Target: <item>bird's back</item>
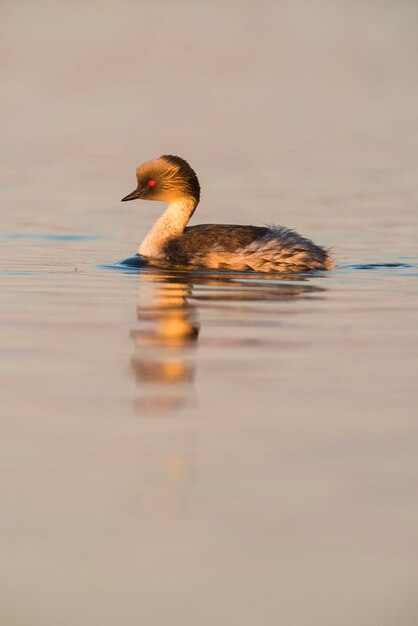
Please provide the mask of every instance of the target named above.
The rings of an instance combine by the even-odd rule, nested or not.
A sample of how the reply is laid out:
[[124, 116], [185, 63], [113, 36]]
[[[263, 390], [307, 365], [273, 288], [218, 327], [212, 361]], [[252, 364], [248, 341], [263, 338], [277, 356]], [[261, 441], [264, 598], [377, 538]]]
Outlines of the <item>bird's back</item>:
[[221, 249], [226, 253], [232, 255], [238, 250], [250, 244], [255, 240], [267, 232], [268, 228], [246, 225], [210, 224], [200, 224], [202, 225], [190, 226], [185, 229], [183, 234], [168, 241], [166, 247], [166, 253], [173, 261], [192, 265], [205, 254], [216, 249]]
[[165, 256], [171, 262], [192, 266], [243, 271], [253, 270], [266, 272], [270, 271], [283, 272], [306, 271], [316, 269], [329, 269], [332, 265], [328, 253], [308, 239], [302, 237], [294, 231], [281, 226], [265, 227], [246, 225], [203, 224], [186, 228], [182, 234], [171, 239], [165, 245]]

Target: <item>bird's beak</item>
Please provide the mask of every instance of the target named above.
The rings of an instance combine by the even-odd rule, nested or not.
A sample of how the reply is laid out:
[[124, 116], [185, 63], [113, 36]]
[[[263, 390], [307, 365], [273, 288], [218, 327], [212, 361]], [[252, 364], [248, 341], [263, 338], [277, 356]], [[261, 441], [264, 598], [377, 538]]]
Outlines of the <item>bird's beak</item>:
[[138, 188], [132, 192], [122, 199], [121, 201], [128, 201], [140, 198], [141, 196], [141, 189]]

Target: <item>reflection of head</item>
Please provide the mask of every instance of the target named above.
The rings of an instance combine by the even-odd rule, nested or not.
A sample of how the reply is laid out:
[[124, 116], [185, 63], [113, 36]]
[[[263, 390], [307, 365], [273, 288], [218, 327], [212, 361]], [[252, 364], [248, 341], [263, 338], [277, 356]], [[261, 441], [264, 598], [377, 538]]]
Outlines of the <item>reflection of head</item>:
[[195, 319], [195, 309], [191, 307], [187, 304], [186, 297], [174, 304], [172, 300], [168, 305], [162, 298], [155, 305], [153, 308], [144, 308], [138, 307], [138, 320], [151, 322], [151, 328], [142, 330], [133, 330], [130, 335], [134, 338], [137, 345], [148, 344], [161, 345], [167, 347], [178, 347], [185, 346], [196, 341], [199, 334], [199, 325]]

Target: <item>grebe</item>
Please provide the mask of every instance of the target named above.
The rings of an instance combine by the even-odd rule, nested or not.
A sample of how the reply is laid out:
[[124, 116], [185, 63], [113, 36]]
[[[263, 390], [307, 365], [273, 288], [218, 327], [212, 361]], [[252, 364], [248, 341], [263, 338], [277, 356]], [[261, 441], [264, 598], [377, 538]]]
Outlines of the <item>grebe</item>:
[[305, 271], [330, 269], [334, 266], [327, 251], [293, 231], [282, 226], [268, 226], [205, 224], [186, 227], [198, 204], [200, 197], [200, 185], [195, 172], [185, 160], [177, 156], [163, 155], [155, 160], [144, 163], [137, 168], [136, 173], [138, 184], [134, 191], [121, 200], [125, 201], [140, 199], [165, 201], [169, 203], [164, 213], [157, 221], [140, 245], [138, 251], [141, 256], [171, 263], [210, 269], [267, 272], [301, 272]]

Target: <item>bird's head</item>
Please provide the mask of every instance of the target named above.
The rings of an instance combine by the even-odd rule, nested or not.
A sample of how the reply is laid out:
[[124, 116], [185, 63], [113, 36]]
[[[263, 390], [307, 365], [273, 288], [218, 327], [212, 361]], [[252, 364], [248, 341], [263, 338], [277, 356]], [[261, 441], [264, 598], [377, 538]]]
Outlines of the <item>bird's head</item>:
[[177, 156], [169, 155], [164, 155], [154, 160], [143, 163], [136, 169], [137, 184], [137, 188], [127, 196], [122, 199], [122, 201], [128, 201], [136, 199], [141, 199], [171, 202], [187, 197], [195, 199], [197, 204], [200, 197], [200, 186], [195, 172], [185, 160]]

